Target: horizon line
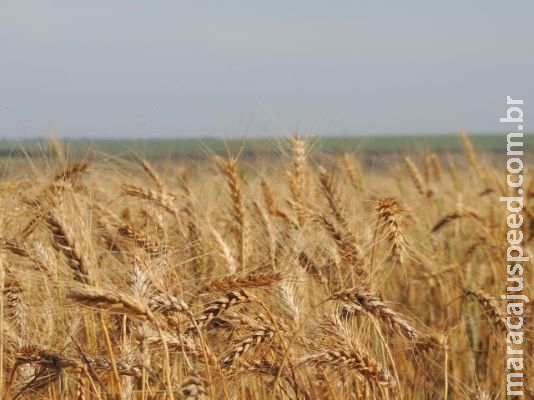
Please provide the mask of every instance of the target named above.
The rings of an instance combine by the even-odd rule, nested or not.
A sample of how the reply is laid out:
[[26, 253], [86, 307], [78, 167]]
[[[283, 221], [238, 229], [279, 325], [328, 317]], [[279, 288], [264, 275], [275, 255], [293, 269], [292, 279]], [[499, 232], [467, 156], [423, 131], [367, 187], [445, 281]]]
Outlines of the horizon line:
[[[445, 136], [457, 136], [463, 132], [470, 136], [492, 136], [508, 134], [510, 132], [502, 131], [481, 131], [469, 132], [462, 130], [451, 132], [436, 132], [432, 133], [424, 132], [402, 133], [388, 133], [346, 134], [325, 134], [321, 135], [313, 134], [304, 134], [296, 132], [292, 134], [283, 135], [281, 134], [260, 136], [252, 137], [239, 135], [233, 136], [214, 136], [210, 135], [184, 136], [153, 136], [149, 137], [143, 136], [115, 136], [111, 137], [107, 136], [84, 136], [78, 137], [54, 135], [43, 135], [39, 136], [18, 138], [6, 137], [0, 137], [0, 142], [34, 141], [55, 139], [65, 141], [81, 142], [102, 141], [153, 141], [176, 140], [219, 140], [223, 141], [250, 140], [261, 140], [280, 139], [292, 137], [296, 135], [309, 138], [354, 138], [405, 137], [426, 136], [430, 137]], [[523, 132], [524, 136], [532, 132]]]

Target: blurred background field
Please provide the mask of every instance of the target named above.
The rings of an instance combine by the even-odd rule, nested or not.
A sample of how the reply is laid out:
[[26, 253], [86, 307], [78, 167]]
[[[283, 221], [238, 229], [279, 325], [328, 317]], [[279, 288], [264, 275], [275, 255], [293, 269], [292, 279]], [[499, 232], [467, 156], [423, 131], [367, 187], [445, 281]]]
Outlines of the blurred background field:
[[[60, 140], [62, 144], [72, 158], [84, 157], [91, 153], [102, 154], [132, 158], [140, 154], [150, 159], [198, 158], [208, 153], [225, 154], [239, 154], [245, 158], [256, 155], [272, 154], [273, 149], [279, 148], [284, 139], [267, 138], [226, 139], [204, 138], [196, 139], [127, 139]], [[457, 134], [444, 134], [442, 135], [395, 135], [348, 137], [319, 137], [311, 138], [312, 145], [324, 152], [365, 152], [369, 157], [381, 154], [402, 153], [414, 151], [425, 151], [454, 153], [462, 149]], [[48, 139], [37, 140], [0, 140], [0, 158], [28, 156], [33, 157], [45, 157], [49, 151]], [[502, 154], [506, 152], [506, 133], [501, 134], [477, 134], [469, 137], [476, 148], [487, 153]], [[534, 136], [526, 133], [523, 140], [526, 156], [534, 147]]]

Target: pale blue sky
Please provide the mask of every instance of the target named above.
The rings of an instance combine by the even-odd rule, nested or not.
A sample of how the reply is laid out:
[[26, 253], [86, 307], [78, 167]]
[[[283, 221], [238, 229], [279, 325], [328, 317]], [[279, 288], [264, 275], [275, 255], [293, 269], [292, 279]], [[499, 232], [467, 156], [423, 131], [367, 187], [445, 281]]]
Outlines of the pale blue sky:
[[[534, 110], [534, 0], [376, 1], [271, 1], [69, 0], [0, 0], [0, 137], [57, 136], [86, 137], [254, 136], [283, 135], [295, 131], [318, 135], [449, 132], [464, 129], [473, 132], [506, 131], [507, 127], [497, 121], [506, 113], [506, 95], [525, 99], [525, 109]], [[525, 129], [532, 130], [528, 117], [525, 110]]]

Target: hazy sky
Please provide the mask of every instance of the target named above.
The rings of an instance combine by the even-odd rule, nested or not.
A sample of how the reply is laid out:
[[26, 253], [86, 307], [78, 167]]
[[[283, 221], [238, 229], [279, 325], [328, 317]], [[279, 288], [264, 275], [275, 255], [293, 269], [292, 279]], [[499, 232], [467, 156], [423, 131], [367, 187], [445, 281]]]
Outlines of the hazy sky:
[[313, 134], [353, 134], [467, 131], [507, 131], [498, 121], [506, 112], [506, 95], [525, 99], [525, 130], [534, 128], [534, 0], [360, 1], [278, 1], [80, 0], [0, 0], [0, 137], [24, 137], [49, 134], [77, 137], [262, 136], [296, 131]]

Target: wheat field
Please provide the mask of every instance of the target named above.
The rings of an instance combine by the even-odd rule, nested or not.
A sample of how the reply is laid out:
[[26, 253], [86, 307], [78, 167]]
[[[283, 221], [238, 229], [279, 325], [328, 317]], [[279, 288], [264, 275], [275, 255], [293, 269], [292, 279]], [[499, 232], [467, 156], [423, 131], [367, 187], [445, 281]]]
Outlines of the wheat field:
[[[500, 296], [506, 291], [506, 207], [498, 198], [511, 194], [506, 182], [505, 163], [496, 162], [493, 155], [475, 151], [467, 137], [461, 135], [462, 155], [426, 151], [398, 156], [382, 166], [359, 162], [356, 154], [326, 153], [297, 136], [275, 149], [273, 158], [251, 159], [206, 153], [199, 160], [184, 162], [135, 161], [101, 155], [90, 160], [71, 160], [58, 142], [51, 142], [53, 157], [7, 162], [0, 183], [0, 395], [1, 399], [177, 399], [506, 399], [506, 307]], [[534, 180], [526, 180], [527, 203], [523, 211], [526, 254], [532, 249]], [[534, 377], [525, 376], [525, 398], [534, 398]], [[527, 370], [532, 370], [533, 342], [525, 342]], [[524, 330], [532, 330], [532, 307], [528, 304]], [[525, 290], [533, 289], [532, 281], [526, 281]]]

